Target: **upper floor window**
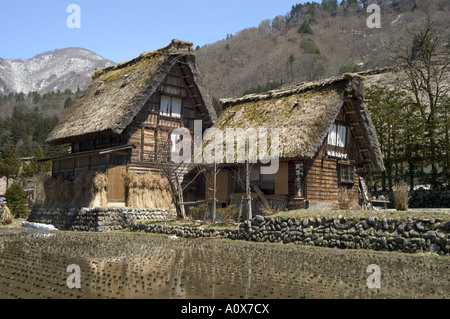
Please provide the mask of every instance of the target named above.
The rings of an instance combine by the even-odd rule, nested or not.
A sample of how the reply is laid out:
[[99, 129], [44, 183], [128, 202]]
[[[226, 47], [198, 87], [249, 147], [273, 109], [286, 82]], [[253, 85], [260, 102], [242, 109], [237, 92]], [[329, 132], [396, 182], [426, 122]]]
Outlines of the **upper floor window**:
[[345, 147], [346, 135], [346, 126], [339, 125], [335, 124], [332, 124], [329, 129], [328, 136], [328, 145], [340, 147]]
[[162, 95], [161, 97], [160, 110], [160, 114], [164, 116], [169, 116], [179, 118], [181, 117], [181, 108], [182, 100], [179, 98], [168, 96]]

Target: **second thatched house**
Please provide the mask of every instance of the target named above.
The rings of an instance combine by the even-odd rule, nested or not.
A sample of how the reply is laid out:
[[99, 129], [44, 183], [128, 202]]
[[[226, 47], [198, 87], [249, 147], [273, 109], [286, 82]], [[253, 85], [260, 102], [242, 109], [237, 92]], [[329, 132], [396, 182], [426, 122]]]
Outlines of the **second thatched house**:
[[[320, 81], [302, 84], [261, 94], [254, 94], [234, 99], [222, 99], [223, 111], [213, 127], [220, 130], [235, 129], [255, 129], [264, 128], [268, 130], [275, 128], [279, 129], [279, 145], [278, 150], [279, 166], [276, 174], [261, 174], [260, 163], [252, 164], [250, 170], [246, 164], [238, 164], [228, 163], [216, 176], [216, 198], [220, 207], [232, 204], [242, 205], [248, 197], [248, 184], [251, 189], [251, 197], [254, 201], [253, 214], [258, 213], [262, 205], [279, 207], [302, 208], [308, 205], [312, 208], [328, 207], [337, 205], [340, 199], [358, 205], [360, 196], [364, 197], [364, 176], [368, 170], [383, 171], [384, 165], [375, 130], [367, 109], [363, 101], [363, 77], [357, 74], [349, 74]], [[208, 177], [206, 188], [206, 198], [212, 198], [212, 178]], [[250, 139], [249, 134], [239, 134], [236, 139]], [[247, 185], [247, 176], [250, 180]]]
[[166, 180], [158, 172], [158, 165], [171, 162], [171, 143], [170, 134], [173, 129], [183, 127], [193, 131], [195, 120], [202, 119], [203, 130], [212, 125], [216, 115], [202, 82], [192, 50], [192, 43], [173, 39], [169, 45], [156, 51], [143, 53], [135, 59], [110, 67], [96, 71], [92, 82], [86, 90], [83, 97], [73, 106], [50, 134], [47, 141], [50, 145], [69, 144], [71, 150], [69, 154], [48, 159], [52, 161], [52, 178], [47, 183], [47, 204], [51, 206], [64, 207], [118, 205], [143, 208], [168, 208], [171, 202], [171, 197]]

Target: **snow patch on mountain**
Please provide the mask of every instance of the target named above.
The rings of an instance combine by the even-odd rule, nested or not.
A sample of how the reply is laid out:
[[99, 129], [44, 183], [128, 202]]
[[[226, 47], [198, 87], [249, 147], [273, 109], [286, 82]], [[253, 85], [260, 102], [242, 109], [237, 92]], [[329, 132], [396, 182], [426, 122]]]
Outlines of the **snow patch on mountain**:
[[36, 91], [40, 93], [44, 93], [52, 91], [69, 89], [73, 91], [86, 88], [91, 81], [91, 76], [94, 72], [96, 68], [103, 68], [114, 64], [114, 62], [105, 59], [93, 52], [82, 48], [67, 48], [41, 53], [30, 59], [24, 60], [12, 60], [0, 59], [0, 94], [6, 94], [12, 92], [22, 92], [27, 93], [31, 91]]

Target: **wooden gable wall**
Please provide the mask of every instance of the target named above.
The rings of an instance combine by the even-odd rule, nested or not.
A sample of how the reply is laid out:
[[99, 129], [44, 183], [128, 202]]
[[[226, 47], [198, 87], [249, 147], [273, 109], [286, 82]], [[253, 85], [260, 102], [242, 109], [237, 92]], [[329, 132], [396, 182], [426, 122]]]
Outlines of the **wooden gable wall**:
[[[195, 119], [199, 118], [192, 91], [190, 87], [186, 84], [186, 79], [187, 75], [182, 72], [180, 64], [177, 63], [170, 71], [155, 93], [149, 98], [144, 107], [133, 122], [128, 128], [129, 142], [136, 146], [132, 153], [131, 161], [134, 163], [152, 163], [156, 161], [168, 162], [170, 158], [170, 134], [174, 128], [185, 127], [193, 131]], [[161, 104], [161, 96], [169, 96], [177, 99], [181, 99], [181, 113], [179, 117], [161, 114], [160, 106]]]
[[[317, 156], [312, 159], [305, 160], [305, 186], [306, 198], [311, 201], [328, 202], [337, 202], [338, 192], [340, 187], [346, 187], [349, 192], [349, 196], [356, 201], [358, 197], [359, 180], [359, 176], [356, 170], [363, 167], [363, 163], [354, 139], [353, 129], [348, 117], [345, 112], [344, 106], [342, 107], [335, 120], [334, 124], [342, 125], [347, 127], [346, 131], [345, 146], [344, 148], [328, 145], [328, 136], [326, 137], [317, 153]], [[349, 166], [353, 168], [353, 182], [349, 183], [341, 181], [340, 170], [344, 167]], [[345, 158], [339, 157], [345, 153]]]

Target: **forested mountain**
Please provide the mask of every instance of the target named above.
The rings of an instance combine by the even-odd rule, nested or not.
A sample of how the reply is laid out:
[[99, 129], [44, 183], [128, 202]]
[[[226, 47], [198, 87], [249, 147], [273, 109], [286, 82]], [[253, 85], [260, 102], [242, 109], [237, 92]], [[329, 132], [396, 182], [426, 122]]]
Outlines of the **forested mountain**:
[[23, 92], [17, 93], [11, 93], [7, 95], [0, 95], [0, 146], [11, 144], [17, 146], [19, 152], [22, 157], [32, 156], [37, 147], [42, 147], [46, 156], [52, 155], [66, 151], [64, 147], [48, 147], [45, 143], [47, 136], [56, 125], [61, 117], [75, 102], [82, 94], [81, 89], [74, 92], [68, 89], [63, 92], [59, 91], [46, 93], [42, 95], [35, 91], [24, 94]]
[[[324, 0], [319, 3], [314, 2], [310, 3], [293, 5], [290, 11], [285, 15], [262, 21], [257, 27], [245, 29], [233, 35], [229, 35], [224, 39], [197, 49], [198, 63], [203, 76], [213, 98], [238, 97], [247, 92], [274, 88], [281, 85], [287, 85], [336, 75], [340, 73], [384, 67], [393, 64], [392, 57], [399, 41], [410, 36], [407, 30], [414, 30], [422, 25], [424, 19], [428, 16], [435, 21], [438, 28], [450, 41], [450, 0], [381, 0], [375, 1], [359, 0]], [[368, 28], [367, 21], [372, 13], [367, 11], [368, 3], [375, 3], [380, 5], [381, 28]]]

